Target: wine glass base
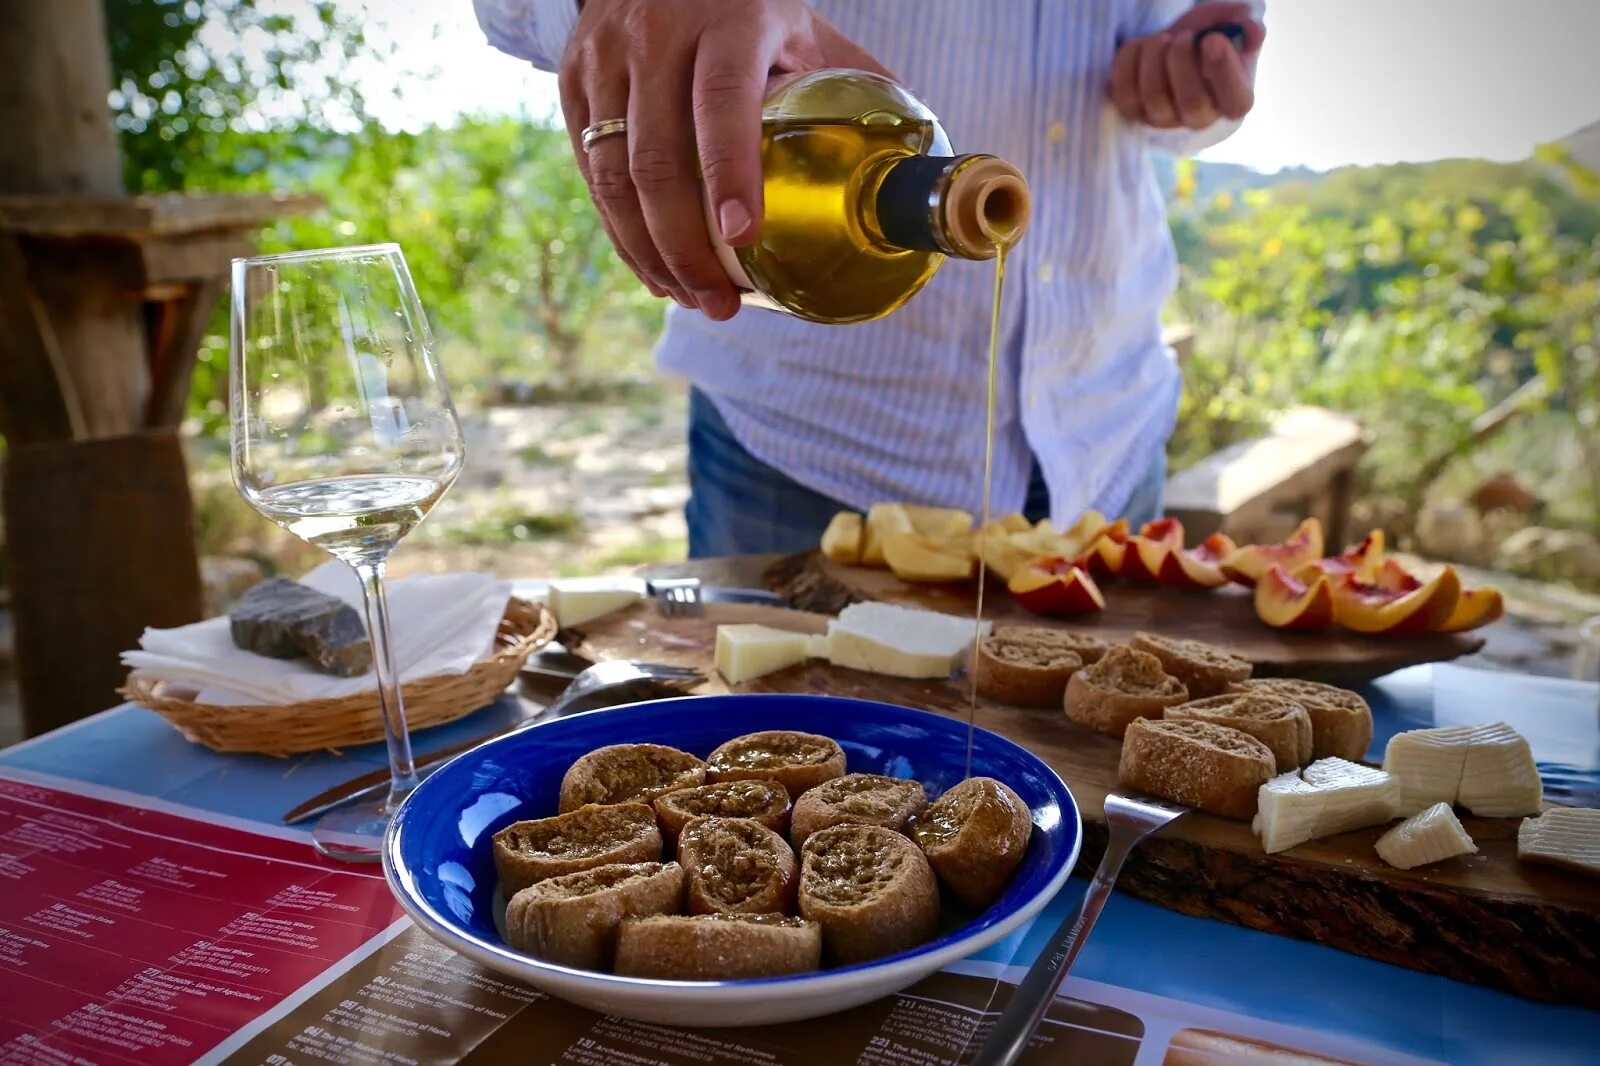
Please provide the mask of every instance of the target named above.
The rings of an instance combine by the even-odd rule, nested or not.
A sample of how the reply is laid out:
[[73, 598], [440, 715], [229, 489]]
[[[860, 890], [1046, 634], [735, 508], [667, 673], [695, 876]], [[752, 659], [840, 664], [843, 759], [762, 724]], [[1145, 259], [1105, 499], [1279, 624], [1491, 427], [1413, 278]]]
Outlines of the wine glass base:
[[385, 799], [337, 809], [322, 817], [312, 829], [313, 845], [319, 854], [338, 861], [354, 863], [374, 863], [380, 861], [384, 835], [394, 810]]

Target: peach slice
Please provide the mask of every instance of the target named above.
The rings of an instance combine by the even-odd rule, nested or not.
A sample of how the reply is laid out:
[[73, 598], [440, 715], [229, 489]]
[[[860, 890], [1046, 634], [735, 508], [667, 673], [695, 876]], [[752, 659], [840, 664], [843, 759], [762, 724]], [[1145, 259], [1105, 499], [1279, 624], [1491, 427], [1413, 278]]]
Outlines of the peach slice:
[[1104, 610], [1105, 598], [1091, 576], [1068, 557], [1055, 556], [1032, 559], [1018, 570], [1008, 583], [1009, 589], [1022, 606], [1033, 613], [1052, 616], [1081, 614]]
[[1017, 543], [1014, 537], [996, 522], [975, 534], [974, 548], [982, 564], [1002, 579], [1008, 581], [1021, 566], [1041, 553]]
[[1490, 624], [1503, 616], [1505, 608], [1503, 597], [1497, 588], [1490, 586], [1463, 590], [1453, 612], [1437, 631], [1443, 633], [1464, 632]]
[[973, 516], [967, 511], [956, 509], [904, 504], [902, 508], [910, 521], [913, 531], [938, 541], [946, 541], [970, 532], [974, 523]]
[[884, 535], [890, 531], [908, 533], [914, 532], [909, 515], [902, 504], [879, 503], [872, 506], [868, 511], [864, 526], [860, 564], [864, 566], [886, 567], [883, 546]]
[[1323, 556], [1324, 546], [1323, 530], [1318, 518], [1305, 519], [1289, 538], [1279, 544], [1271, 545], [1246, 545], [1238, 547], [1219, 563], [1221, 572], [1233, 582], [1251, 587], [1274, 565], [1280, 565], [1291, 574], [1302, 566]]
[[1063, 549], [1059, 554], [1077, 556], [1084, 552], [1108, 527], [1108, 522], [1105, 516], [1099, 512], [1091, 509], [1082, 513], [1072, 526], [1061, 535]]
[[1126, 519], [1119, 519], [1102, 528], [1076, 558], [1077, 565], [1087, 573], [1114, 575], [1121, 569], [1127, 543], [1130, 538], [1130, 526]]
[[1327, 576], [1313, 567], [1302, 568], [1299, 575], [1292, 575], [1281, 566], [1275, 565], [1257, 583], [1254, 590], [1254, 607], [1259, 620], [1275, 628], [1300, 631], [1324, 629], [1334, 621], [1334, 602], [1331, 582]]
[[840, 512], [835, 514], [823, 533], [820, 546], [822, 554], [831, 561], [843, 565], [853, 566], [860, 563], [863, 534], [863, 517], [856, 512]]
[[1235, 550], [1236, 545], [1226, 534], [1219, 532], [1210, 535], [1194, 548], [1171, 551], [1163, 561], [1156, 578], [1160, 584], [1175, 588], [1191, 590], [1210, 590], [1221, 586], [1228, 582], [1220, 568], [1220, 562]]
[[1167, 557], [1183, 548], [1183, 527], [1177, 518], [1163, 518], [1145, 524], [1138, 535], [1130, 538], [1124, 551], [1118, 575], [1130, 580], [1156, 582]]
[[920, 533], [893, 530], [884, 533], [882, 543], [885, 560], [890, 570], [900, 579], [910, 582], [941, 582], [964, 581], [973, 575], [974, 561], [970, 551], [964, 544], [942, 542]]
[[1333, 579], [1353, 572], [1360, 580], [1371, 582], [1377, 579], [1378, 571], [1385, 561], [1385, 535], [1383, 529], [1374, 529], [1360, 542], [1339, 555], [1319, 559], [1310, 564]]
[[1363, 581], [1351, 574], [1332, 580], [1335, 622], [1356, 632], [1393, 637], [1413, 636], [1435, 631], [1450, 619], [1462, 594], [1459, 576], [1453, 567], [1447, 566], [1431, 579], [1421, 583], [1397, 566], [1386, 573], [1380, 572], [1380, 579], [1402, 584], [1416, 582], [1415, 587], [1408, 590]]

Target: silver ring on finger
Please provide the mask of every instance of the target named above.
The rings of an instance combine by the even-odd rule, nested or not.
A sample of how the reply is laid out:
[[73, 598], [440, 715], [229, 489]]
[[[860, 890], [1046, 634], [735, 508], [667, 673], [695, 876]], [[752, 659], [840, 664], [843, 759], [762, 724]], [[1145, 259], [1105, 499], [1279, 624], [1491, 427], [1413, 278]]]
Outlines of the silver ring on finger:
[[581, 132], [581, 146], [587, 152], [599, 141], [608, 137], [626, 133], [627, 123], [624, 118], [614, 118], [598, 121], [588, 126]]

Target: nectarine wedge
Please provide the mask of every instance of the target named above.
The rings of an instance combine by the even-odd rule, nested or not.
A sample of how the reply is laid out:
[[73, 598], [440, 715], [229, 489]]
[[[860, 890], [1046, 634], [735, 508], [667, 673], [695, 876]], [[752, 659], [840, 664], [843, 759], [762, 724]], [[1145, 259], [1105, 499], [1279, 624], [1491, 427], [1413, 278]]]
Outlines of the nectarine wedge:
[[1279, 565], [1292, 574], [1302, 566], [1324, 556], [1324, 538], [1320, 521], [1315, 518], [1305, 519], [1289, 538], [1277, 545], [1241, 545], [1220, 563], [1220, 569], [1231, 581], [1251, 587], [1274, 565]]
[[973, 576], [974, 559], [966, 546], [939, 542], [923, 534], [901, 531], [889, 531], [884, 534], [882, 543], [885, 560], [890, 570], [900, 579], [910, 582], [940, 582], [963, 581]]
[[975, 534], [974, 549], [981, 563], [1003, 580], [1009, 581], [1019, 567], [1041, 554], [1018, 543], [1012, 534], [1004, 529], [999, 523], [992, 523], [987, 527]]
[[1024, 608], [1036, 614], [1055, 616], [1080, 614], [1104, 610], [1105, 598], [1091, 576], [1067, 557], [1045, 557], [1031, 560], [1018, 569], [1008, 583], [1009, 590]]
[[1087, 573], [1114, 575], [1120, 571], [1127, 542], [1130, 538], [1130, 526], [1126, 519], [1119, 519], [1101, 528], [1076, 558], [1077, 565]]
[[1375, 581], [1379, 570], [1385, 560], [1385, 535], [1383, 529], [1373, 529], [1362, 541], [1336, 556], [1331, 556], [1316, 560], [1310, 564], [1333, 579], [1353, 572], [1361, 581]]
[[1163, 561], [1156, 580], [1161, 584], [1169, 587], [1192, 590], [1207, 590], [1219, 587], [1228, 582], [1220, 568], [1220, 562], [1235, 550], [1236, 546], [1230, 537], [1218, 531], [1210, 535], [1194, 548], [1171, 551]]
[[[1446, 566], [1439, 574], [1407, 591], [1362, 581], [1352, 574], [1332, 581], [1335, 622], [1356, 632], [1393, 637], [1415, 636], [1438, 630], [1453, 614], [1461, 595], [1460, 579], [1453, 567]], [[1398, 574], [1411, 578], [1401, 569]]]
[[823, 555], [837, 564], [854, 566], [860, 564], [863, 532], [863, 517], [856, 512], [839, 512], [834, 515], [822, 536], [820, 546]]
[[1505, 608], [1503, 597], [1497, 588], [1490, 586], [1463, 590], [1453, 612], [1437, 631], [1444, 633], [1464, 632], [1490, 624], [1503, 616]]
[[1331, 583], [1327, 576], [1312, 567], [1303, 568], [1300, 576], [1292, 575], [1280, 566], [1274, 565], [1257, 583], [1254, 590], [1254, 607], [1259, 620], [1275, 628], [1301, 631], [1324, 629], [1334, 621], [1334, 604]]
[[1164, 518], [1143, 524], [1139, 534], [1129, 539], [1118, 575], [1129, 580], [1155, 582], [1166, 558], [1171, 552], [1181, 549], [1183, 544], [1183, 529], [1180, 521], [1174, 518]]

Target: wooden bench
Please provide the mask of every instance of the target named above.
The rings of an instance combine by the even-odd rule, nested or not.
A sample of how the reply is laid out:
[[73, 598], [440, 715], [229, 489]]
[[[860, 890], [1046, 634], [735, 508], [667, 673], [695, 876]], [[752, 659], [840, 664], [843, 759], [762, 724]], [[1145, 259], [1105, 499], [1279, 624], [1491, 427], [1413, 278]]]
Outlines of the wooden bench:
[[1315, 516], [1323, 522], [1329, 551], [1337, 551], [1349, 542], [1349, 514], [1355, 465], [1368, 447], [1362, 425], [1352, 417], [1320, 408], [1296, 407], [1276, 419], [1265, 436], [1229, 446], [1171, 477], [1166, 485], [1166, 513], [1182, 520], [1191, 543], [1219, 530], [1241, 542], [1279, 539], [1291, 519]]

